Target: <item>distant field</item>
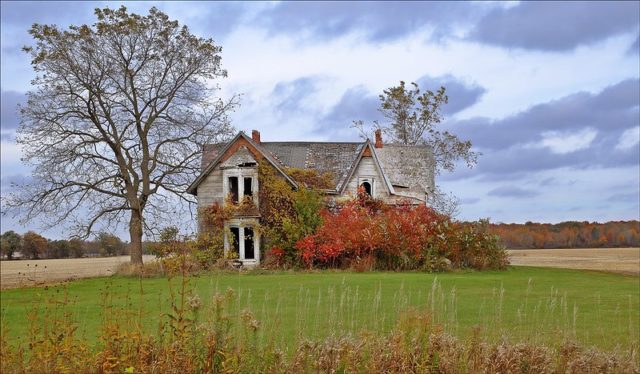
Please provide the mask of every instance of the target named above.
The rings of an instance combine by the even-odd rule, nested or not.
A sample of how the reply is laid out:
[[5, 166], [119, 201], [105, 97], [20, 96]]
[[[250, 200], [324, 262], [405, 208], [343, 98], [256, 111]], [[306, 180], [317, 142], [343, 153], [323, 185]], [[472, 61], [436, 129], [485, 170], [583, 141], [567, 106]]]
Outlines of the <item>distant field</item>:
[[539, 249], [509, 250], [510, 260], [512, 265], [521, 266], [536, 266], [560, 268], [575, 269], [593, 270], [613, 272], [636, 275], [640, 275], [640, 248], [582, 248], [578, 249]]
[[[33, 260], [0, 261], [0, 282], [1, 288], [8, 288], [25, 287], [68, 280], [112, 275], [117, 267], [121, 264], [129, 261], [129, 256], [118, 257], [67, 259]], [[509, 250], [511, 264], [518, 266], [534, 266], [605, 271], [636, 275], [640, 275], [640, 248], [591, 248], [587, 249], [541, 249]], [[144, 256], [144, 262], [153, 260], [154, 256]]]
[[[0, 273], [1, 275], [0, 284], [2, 288], [7, 288], [24, 287], [76, 279], [112, 275], [118, 266], [130, 260], [130, 256], [120, 256], [116, 257], [96, 258], [61, 259], [29, 260], [0, 261]], [[151, 261], [155, 256], [143, 256], [144, 261]]]

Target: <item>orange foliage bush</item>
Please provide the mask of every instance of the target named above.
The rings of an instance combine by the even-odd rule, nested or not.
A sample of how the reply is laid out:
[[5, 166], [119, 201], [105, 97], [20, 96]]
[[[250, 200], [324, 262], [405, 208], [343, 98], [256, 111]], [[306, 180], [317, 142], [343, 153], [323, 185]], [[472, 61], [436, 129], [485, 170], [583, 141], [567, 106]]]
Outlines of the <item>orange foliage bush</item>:
[[296, 247], [303, 262], [309, 267], [328, 267], [341, 268], [353, 263], [360, 263], [365, 259], [377, 269], [398, 270], [410, 269], [435, 270], [443, 270], [450, 266], [455, 268], [502, 269], [508, 263], [505, 250], [497, 243], [498, 238], [487, 233], [487, 226], [485, 222], [466, 224], [458, 223], [426, 206], [405, 204], [393, 206], [383, 204], [360, 194], [357, 199], [350, 200], [338, 209], [332, 212], [326, 209], [321, 212], [322, 223], [314, 234], [306, 236], [296, 243]]

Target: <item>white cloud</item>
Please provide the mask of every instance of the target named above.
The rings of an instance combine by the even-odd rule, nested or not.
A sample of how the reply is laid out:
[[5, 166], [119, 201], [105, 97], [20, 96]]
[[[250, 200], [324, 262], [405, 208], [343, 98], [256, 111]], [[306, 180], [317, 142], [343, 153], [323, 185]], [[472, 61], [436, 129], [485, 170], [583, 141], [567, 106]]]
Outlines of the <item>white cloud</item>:
[[543, 140], [540, 142], [540, 146], [548, 148], [554, 153], [559, 154], [565, 154], [588, 148], [596, 137], [598, 131], [591, 128], [586, 128], [577, 133], [573, 133], [553, 131], [545, 132], [542, 134]]
[[640, 126], [636, 126], [636, 127], [625, 130], [620, 137], [618, 143], [615, 148], [619, 150], [627, 150], [633, 147], [637, 147], [640, 142]]

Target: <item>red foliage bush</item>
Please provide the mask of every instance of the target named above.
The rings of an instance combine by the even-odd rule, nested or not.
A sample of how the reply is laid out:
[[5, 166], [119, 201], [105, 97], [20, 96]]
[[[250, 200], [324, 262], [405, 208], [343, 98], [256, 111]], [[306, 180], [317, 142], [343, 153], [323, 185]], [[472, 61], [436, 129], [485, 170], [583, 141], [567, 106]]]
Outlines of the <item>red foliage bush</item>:
[[487, 233], [486, 224], [480, 223], [464, 224], [458, 223], [426, 206], [404, 204], [389, 206], [360, 196], [356, 199], [349, 201], [333, 212], [326, 210], [322, 211], [322, 224], [313, 235], [306, 236], [296, 243], [296, 248], [303, 263], [310, 267], [345, 267], [352, 263], [360, 263], [364, 259], [375, 259], [373, 266], [379, 269], [398, 270], [406, 269], [443, 270], [448, 267], [485, 269], [490, 268], [502, 268], [507, 265], [506, 255], [503, 248], [497, 242], [497, 238]]

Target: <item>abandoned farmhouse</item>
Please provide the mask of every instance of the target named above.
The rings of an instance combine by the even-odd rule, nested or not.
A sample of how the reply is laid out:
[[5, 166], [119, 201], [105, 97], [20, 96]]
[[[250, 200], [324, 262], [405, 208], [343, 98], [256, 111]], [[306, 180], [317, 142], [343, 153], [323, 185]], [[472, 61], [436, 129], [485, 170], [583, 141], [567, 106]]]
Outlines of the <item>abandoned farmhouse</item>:
[[[434, 190], [434, 162], [432, 153], [429, 147], [391, 144], [383, 144], [380, 130], [375, 133], [375, 143], [368, 140], [361, 142], [262, 142], [258, 131], [253, 130], [251, 138], [242, 131], [227, 143], [205, 145], [201, 165], [201, 173], [187, 191], [196, 196], [199, 209], [214, 204], [235, 204], [250, 199], [257, 208], [260, 204], [259, 195], [258, 162], [266, 162], [295, 189], [299, 185], [286, 171], [291, 168], [316, 170], [319, 174], [329, 173], [332, 178], [332, 187], [323, 191], [327, 197], [337, 199], [356, 195], [360, 187], [369, 195], [390, 204], [402, 201], [414, 204], [427, 204]], [[260, 263], [260, 235], [256, 228], [260, 219], [258, 208], [235, 216], [225, 221], [225, 229], [235, 238], [225, 238], [225, 252], [234, 251], [243, 264], [250, 266]], [[199, 222], [200, 230], [204, 226]]]

